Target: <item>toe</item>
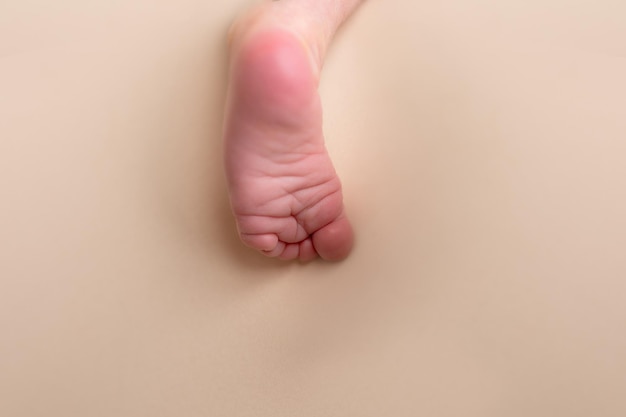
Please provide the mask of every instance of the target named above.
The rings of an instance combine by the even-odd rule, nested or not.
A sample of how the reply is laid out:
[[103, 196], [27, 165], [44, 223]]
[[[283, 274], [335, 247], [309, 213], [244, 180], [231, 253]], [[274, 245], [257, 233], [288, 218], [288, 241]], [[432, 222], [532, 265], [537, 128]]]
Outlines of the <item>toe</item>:
[[273, 249], [269, 250], [261, 250], [261, 251], [265, 256], [273, 258], [280, 257], [281, 255], [285, 250], [287, 245], [284, 242], [278, 241], [276, 245]]
[[279, 255], [279, 259], [284, 260], [293, 260], [298, 258], [299, 256], [299, 245], [297, 244], [286, 244], [285, 248], [281, 254]]
[[316, 251], [324, 260], [331, 261], [339, 261], [345, 259], [349, 254], [353, 246], [354, 240], [353, 230], [347, 218], [342, 214], [338, 219], [317, 231], [313, 236], [313, 245]]
[[278, 243], [278, 238], [276, 234], [257, 234], [259, 235], [241, 233], [241, 238], [242, 242], [247, 246], [261, 251], [268, 252], [272, 251], [277, 247]]
[[299, 258], [300, 262], [309, 262], [317, 258], [317, 253], [313, 245], [311, 238], [309, 238], [300, 243]]

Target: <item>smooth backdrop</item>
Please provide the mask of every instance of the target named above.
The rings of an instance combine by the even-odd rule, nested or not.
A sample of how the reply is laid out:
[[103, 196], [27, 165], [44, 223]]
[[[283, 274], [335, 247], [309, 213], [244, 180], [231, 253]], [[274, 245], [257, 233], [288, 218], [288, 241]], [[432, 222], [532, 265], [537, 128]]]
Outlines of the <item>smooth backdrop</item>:
[[0, 415], [8, 417], [304, 416], [623, 417], [626, 411], [626, 3], [621, 0], [454, 0], [434, 1], [370, 0], [342, 31], [328, 58], [321, 85], [328, 147], [343, 180], [347, 207], [358, 235], [354, 254], [342, 264], [286, 264], [265, 259], [239, 244], [227, 203], [221, 156], [221, 127], [226, 75], [226, 34], [230, 20], [251, 3], [247, 0], [0, 0]]

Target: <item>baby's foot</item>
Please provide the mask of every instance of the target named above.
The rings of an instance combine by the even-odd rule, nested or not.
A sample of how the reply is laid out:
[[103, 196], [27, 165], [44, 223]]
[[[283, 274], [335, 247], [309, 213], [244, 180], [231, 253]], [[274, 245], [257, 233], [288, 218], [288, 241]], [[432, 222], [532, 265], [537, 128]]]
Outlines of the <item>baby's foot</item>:
[[353, 232], [344, 210], [341, 185], [325, 147], [322, 129], [322, 108], [317, 90], [319, 66], [314, 48], [304, 36], [272, 15], [273, 7], [267, 7], [246, 18], [233, 31], [231, 43], [231, 62], [229, 96], [225, 125], [225, 162], [231, 202], [241, 240], [248, 246], [268, 256], [286, 259], [312, 260], [318, 255], [327, 260], [341, 260], [349, 254], [353, 244]]

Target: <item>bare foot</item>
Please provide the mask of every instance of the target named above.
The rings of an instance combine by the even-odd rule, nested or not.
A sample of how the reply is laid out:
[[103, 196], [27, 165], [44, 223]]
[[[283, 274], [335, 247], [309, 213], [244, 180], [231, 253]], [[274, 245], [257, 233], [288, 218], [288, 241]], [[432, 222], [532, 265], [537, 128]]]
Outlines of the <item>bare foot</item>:
[[348, 256], [353, 244], [353, 232], [343, 207], [341, 185], [325, 147], [322, 129], [322, 108], [317, 90], [320, 66], [320, 40], [324, 34], [317, 37], [293, 24], [293, 19], [286, 20], [280, 3], [268, 3], [250, 13], [234, 26], [231, 43], [231, 65], [229, 95], [225, 126], [225, 160], [231, 203], [240, 236], [244, 244], [270, 257], [307, 261], [319, 256], [326, 260], [340, 260]]

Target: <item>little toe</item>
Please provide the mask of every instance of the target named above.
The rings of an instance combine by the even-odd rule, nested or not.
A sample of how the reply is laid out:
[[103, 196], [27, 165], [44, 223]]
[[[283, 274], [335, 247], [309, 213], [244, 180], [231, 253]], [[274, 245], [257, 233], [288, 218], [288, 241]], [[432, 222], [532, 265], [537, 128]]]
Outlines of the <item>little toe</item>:
[[268, 257], [273, 258], [275, 258], [280, 257], [285, 250], [287, 245], [283, 242], [279, 240], [274, 248], [270, 250], [262, 250], [261, 253]]
[[241, 239], [243, 243], [247, 246], [264, 252], [268, 252], [273, 251], [277, 247], [279, 240], [277, 234], [257, 234], [259, 235], [241, 233]]

